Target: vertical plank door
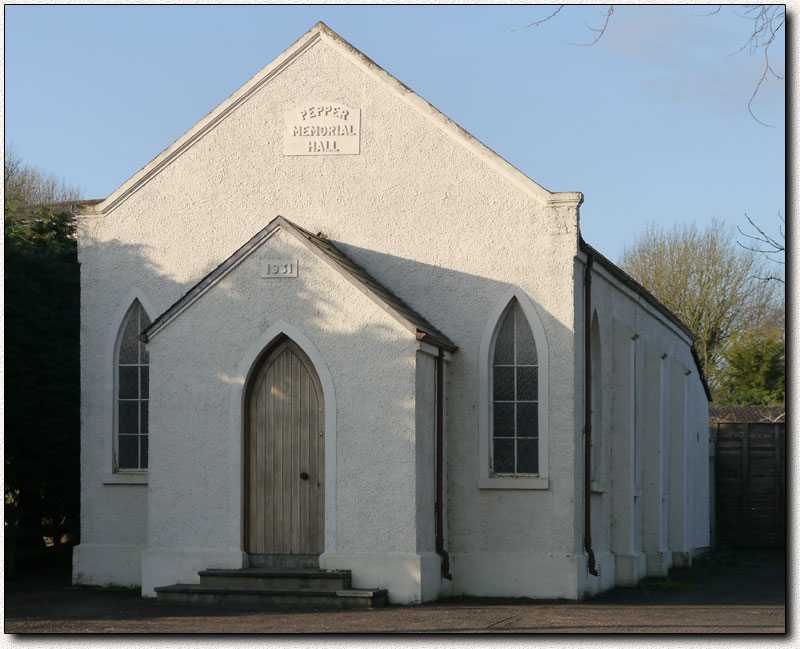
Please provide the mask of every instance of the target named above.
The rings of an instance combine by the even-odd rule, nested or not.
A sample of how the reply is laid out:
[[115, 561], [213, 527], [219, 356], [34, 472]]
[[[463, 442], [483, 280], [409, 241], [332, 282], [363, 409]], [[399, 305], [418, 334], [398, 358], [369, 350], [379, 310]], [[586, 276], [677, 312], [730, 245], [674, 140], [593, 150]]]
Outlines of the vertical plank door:
[[255, 554], [321, 554], [324, 548], [324, 407], [320, 382], [311, 362], [303, 351], [288, 338], [278, 343], [264, 357], [250, 379], [246, 396], [245, 439], [246, 498], [245, 503], [245, 551]]

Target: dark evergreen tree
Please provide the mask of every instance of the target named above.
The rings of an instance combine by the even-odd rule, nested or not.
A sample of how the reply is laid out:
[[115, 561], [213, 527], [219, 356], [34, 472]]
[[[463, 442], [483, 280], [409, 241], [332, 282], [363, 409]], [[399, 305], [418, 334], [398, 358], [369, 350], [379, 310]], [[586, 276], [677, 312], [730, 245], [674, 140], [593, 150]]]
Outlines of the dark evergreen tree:
[[[72, 544], [78, 541], [80, 485], [80, 462], [79, 273], [73, 218], [69, 212], [56, 214], [51, 208], [22, 209], [17, 202], [6, 201], [4, 234], [5, 248], [5, 488], [7, 544], [43, 546], [42, 536], [52, 538], [56, 547], [65, 534]], [[14, 528], [9, 538], [9, 522]]]
[[765, 331], [751, 330], [735, 338], [724, 355], [723, 360], [725, 369], [716, 401], [722, 405], [784, 405], [786, 376], [785, 371], [785, 338], [782, 328], [775, 328]]

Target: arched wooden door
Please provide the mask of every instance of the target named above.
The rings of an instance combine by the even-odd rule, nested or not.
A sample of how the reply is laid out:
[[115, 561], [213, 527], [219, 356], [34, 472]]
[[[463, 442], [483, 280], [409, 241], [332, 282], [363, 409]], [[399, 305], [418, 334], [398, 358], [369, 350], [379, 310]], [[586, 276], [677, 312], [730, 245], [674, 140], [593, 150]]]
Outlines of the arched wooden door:
[[251, 554], [282, 555], [320, 555], [324, 548], [324, 404], [320, 381], [307, 355], [291, 339], [285, 338], [267, 353], [251, 377], [247, 392], [245, 418], [245, 551]]

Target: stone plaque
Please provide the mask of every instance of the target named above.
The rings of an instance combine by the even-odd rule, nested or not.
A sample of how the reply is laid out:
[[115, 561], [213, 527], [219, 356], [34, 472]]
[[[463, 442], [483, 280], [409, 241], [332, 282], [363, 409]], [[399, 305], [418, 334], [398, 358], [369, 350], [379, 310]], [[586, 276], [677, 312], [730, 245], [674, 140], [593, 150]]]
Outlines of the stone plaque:
[[360, 154], [360, 125], [361, 111], [335, 103], [322, 101], [303, 104], [292, 110], [285, 113], [284, 138], [284, 155], [325, 155]]
[[261, 278], [277, 278], [298, 277], [298, 260], [272, 259], [261, 259]]

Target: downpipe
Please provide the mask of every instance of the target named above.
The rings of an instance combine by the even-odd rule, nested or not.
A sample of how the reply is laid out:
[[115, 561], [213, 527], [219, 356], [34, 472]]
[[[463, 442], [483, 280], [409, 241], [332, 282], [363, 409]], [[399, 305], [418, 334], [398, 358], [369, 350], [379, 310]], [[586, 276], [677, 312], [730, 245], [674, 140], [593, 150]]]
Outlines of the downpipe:
[[445, 579], [452, 580], [452, 576], [450, 572], [450, 564], [449, 555], [444, 548], [443, 492], [444, 488], [444, 464], [443, 455], [444, 445], [443, 398], [444, 394], [443, 377], [444, 350], [439, 346], [436, 367], [436, 490], [435, 513], [436, 517], [435, 548], [438, 555], [442, 558], [441, 573]]
[[592, 544], [591, 535], [591, 472], [592, 462], [591, 451], [592, 429], [591, 421], [592, 415], [591, 356], [592, 352], [591, 343], [591, 274], [593, 263], [593, 255], [588, 254], [584, 275], [584, 314], [585, 318], [584, 329], [585, 338], [584, 353], [584, 401], [585, 405], [584, 422], [584, 547], [588, 557], [588, 572], [594, 576], [598, 576]]

